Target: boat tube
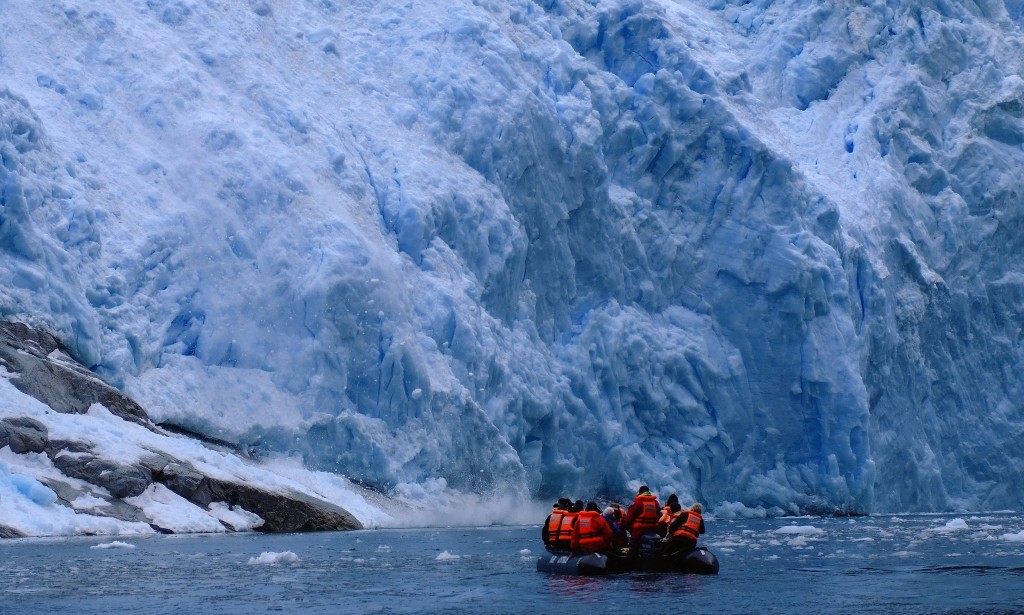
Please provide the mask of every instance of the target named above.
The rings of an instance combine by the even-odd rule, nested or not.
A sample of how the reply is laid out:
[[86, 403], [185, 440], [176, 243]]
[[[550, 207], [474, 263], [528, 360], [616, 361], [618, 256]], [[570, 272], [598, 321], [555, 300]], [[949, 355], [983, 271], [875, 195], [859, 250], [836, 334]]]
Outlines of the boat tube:
[[719, 573], [719, 563], [717, 557], [705, 547], [699, 547], [690, 551], [665, 553], [657, 549], [640, 549], [639, 553], [632, 555], [621, 555], [600, 553], [574, 554], [567, 552], [548, 552], [538, 558], [536, 569], [541, 572], [585, 576], [596, 576], [634, 571], [653, 572], [672, 572], [686, 574], [699, 574], [714, 575]]

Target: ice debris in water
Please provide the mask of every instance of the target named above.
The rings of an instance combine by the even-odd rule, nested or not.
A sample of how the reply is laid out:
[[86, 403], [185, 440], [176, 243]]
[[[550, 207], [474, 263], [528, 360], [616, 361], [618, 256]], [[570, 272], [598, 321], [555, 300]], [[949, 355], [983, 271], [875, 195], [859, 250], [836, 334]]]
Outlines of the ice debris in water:
[[528, 556], [532, 554], [531, 550], [529, 549], [523, 549], [518, 553], [522, 556]]
[[812, 526], [802, 526], [793, 525], [782, 527], [774, 531], [776, 534], [784, 534], [817, 535], [825, 532], [819, 528]]
[[108, 543], [100, 543], [89, 548], [94, 549], [108, 549], [115, 548], [132, 549], [136, 548], [134, 544], [127, 543], [122, 541], [113, 541]]
[[1003, 534], [1000, 538], [1005, 541], [1016, 542], [1024, 542], [1024, 530], [1016, 533], [1009, 533]]
[[302, 560], [292, 551], [286, 551], [284, 552], [263, 552], [257, 557], [250, 558], [248, 562], [250, 564], [275, 564], [285, 562], [298, 562]]
[[435, 559], [438, 561], [449, 561], [459, 559], [461, 556], [451, 553], [447, 550], [443, 550]]
[[939, 532], [947, 532], [968, 529], [967, 522], [960, 518], [956, 518], [947, 522], [944, 526], [940, 527], [932, 528], [926, 531]]

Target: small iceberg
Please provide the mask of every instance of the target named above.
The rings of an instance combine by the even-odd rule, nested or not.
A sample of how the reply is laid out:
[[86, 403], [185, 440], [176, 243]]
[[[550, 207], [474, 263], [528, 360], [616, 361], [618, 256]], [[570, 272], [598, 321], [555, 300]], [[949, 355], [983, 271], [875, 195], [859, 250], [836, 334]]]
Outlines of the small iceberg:
[[284, 552], [263, 552], [257, 557], [253, 557], [248, 560], [248, 564], [269, 564], [271, 565], [284, 562], [298, 562], [302, 560], [292, 551], [286, 551]]
[[113, 548], [134, 549], [136, 548], [134, 544], [127, 543], [122, 541], [114, 541], [107, 543], [102, 543], [95, 545], [91, 546], [90, 549], [109, 549]]

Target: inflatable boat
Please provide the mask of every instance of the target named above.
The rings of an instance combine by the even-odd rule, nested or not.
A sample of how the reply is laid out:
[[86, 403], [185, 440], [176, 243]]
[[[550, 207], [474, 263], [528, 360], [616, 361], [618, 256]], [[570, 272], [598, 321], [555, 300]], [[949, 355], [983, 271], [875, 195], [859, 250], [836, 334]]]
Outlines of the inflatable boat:
[[539, 557], [536, 567], [538, 571], [547, 573], [590, 576], [613, 574], [635, 571], [652, 572], [673, 572], [685, 574], [719, 574], [719, 563], [717, 557], [704, 546], [685, 553], [665, 553], [641, 550], [637, 555], [611, 555], [600, 553], [580, 554], [576, 555], [566, 552], [549, 552]]

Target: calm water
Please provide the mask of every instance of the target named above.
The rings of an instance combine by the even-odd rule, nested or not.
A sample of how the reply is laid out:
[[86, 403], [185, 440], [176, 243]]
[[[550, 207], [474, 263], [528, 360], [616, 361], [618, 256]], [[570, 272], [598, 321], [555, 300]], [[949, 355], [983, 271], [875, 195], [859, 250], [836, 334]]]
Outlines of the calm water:
[[334, 613], [619, 613], [646, 612], [841, 614], [862, 613], [1024, 613], [1024, 542], [1012, 539], [1024, 529], [1024, 515], [992, 515], [877, 517], [853, 519], [812, 518], [708, 522], [707, 544], [721, 558], [721, 575], [714, 577], [638, 574], [601, 578], [551, 577], [534, 571], [540, 548], [538, 527], [390, 530], [292, 535], [164, 536], [119, 539], [135, 548], [95, 548], [115, 540], [110, 538], [0, 541], [0, 613], [252, 613], [275, 612]]

